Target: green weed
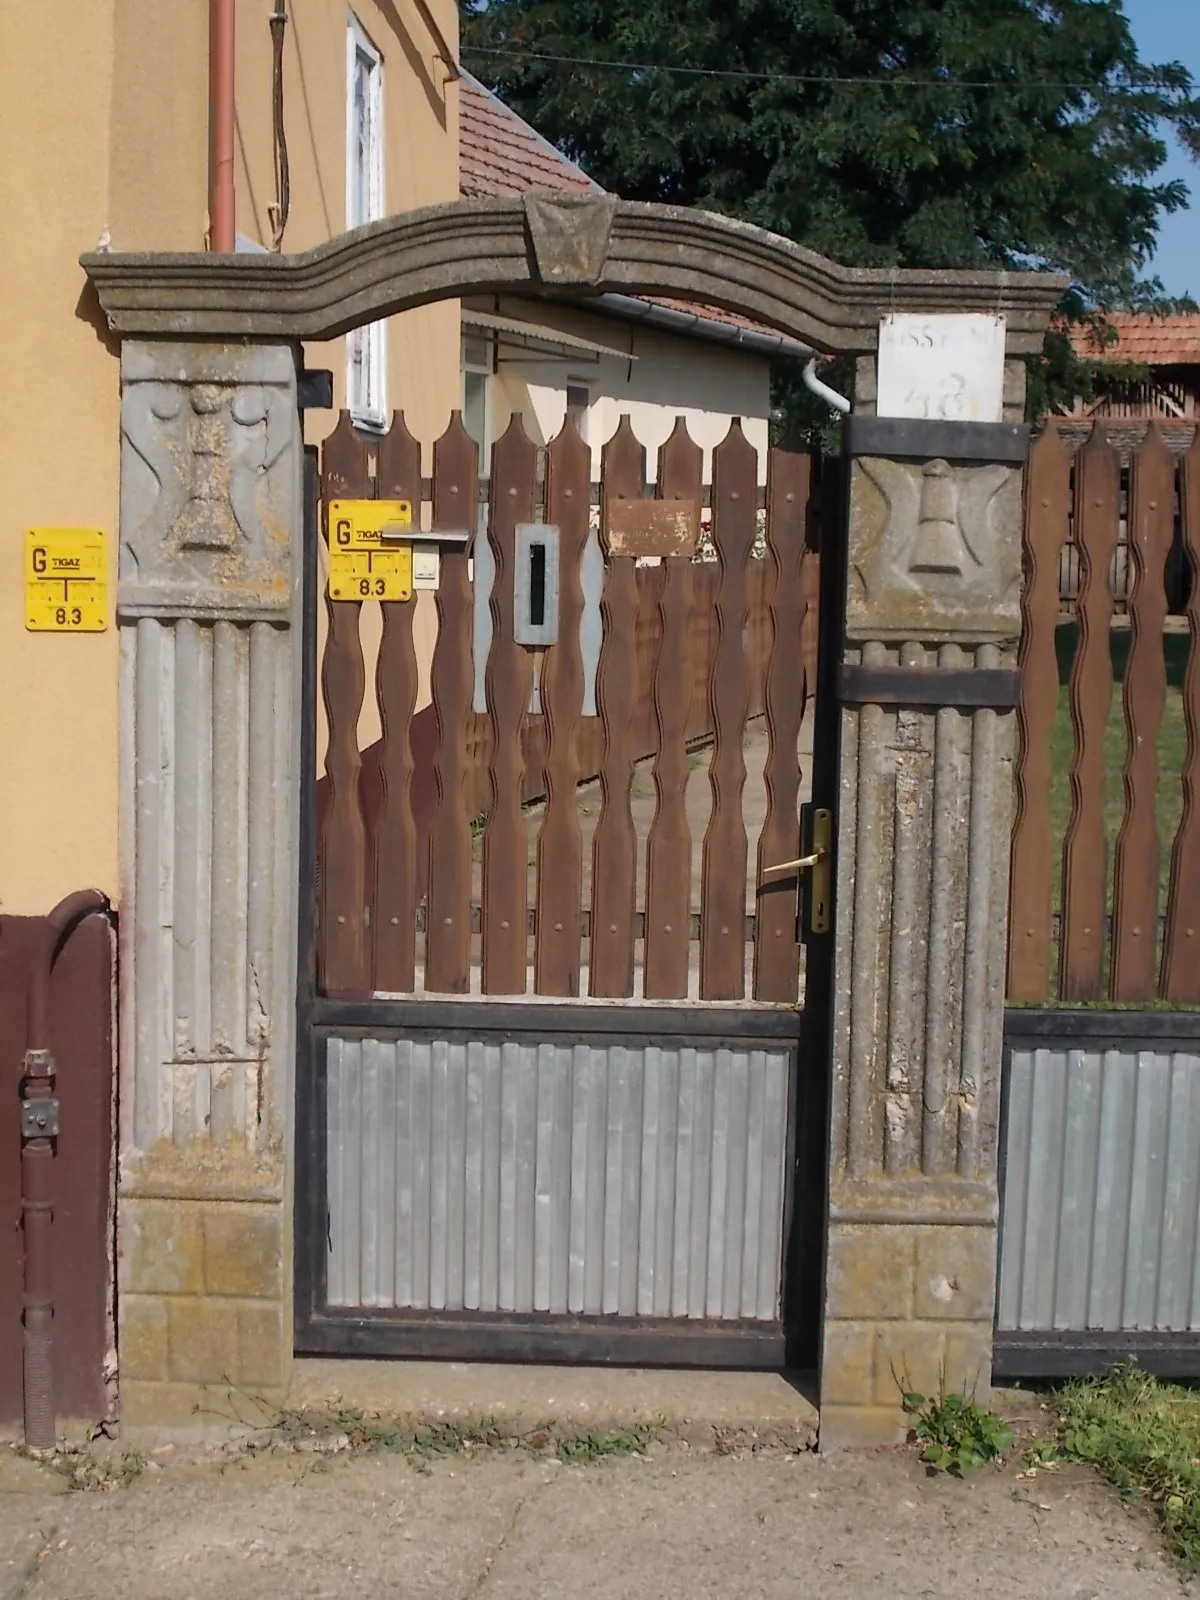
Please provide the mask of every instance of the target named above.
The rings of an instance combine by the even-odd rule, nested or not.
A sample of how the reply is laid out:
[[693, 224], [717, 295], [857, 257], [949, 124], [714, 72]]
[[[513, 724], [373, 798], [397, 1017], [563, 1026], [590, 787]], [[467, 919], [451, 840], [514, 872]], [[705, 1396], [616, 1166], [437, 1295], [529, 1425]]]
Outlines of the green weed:
[[937, 1470], [961, 1476], [1001, 1456], [1013, 1446], [1014, 1431], [992, 1412], [979, 1407], [974, 1396], [943, 1390], [938, 1397], [931, 1399], [911, 1390], [903, 1394], [904, 1409], [916, 1418], [915, 1435], [924, 1445], [920, 1459]]
[[644, 1454], [657, 1435], [658, 1428], [645, 1427], [619, 1432], [605, 1433], [599, 1430], [593, 1430], [577, 1436], [562, 1438], [557, 1441], [557, 1453], [560, 1460], [573, 1463], [591, 1463], [611, 1457]]
[[1055, 1397], [1061, 1421], [1060, 1453], [1068, 1459], [1090, 1463], [1100, 1470], [1128, 1501], [1143, 1500], [1154, 1509], [1170, 1552], [1188, 1572], [1200, 1572], [1200, 1389], [1161, 1382], [1130, 1364], [1116, 1367], [1103, 1377], [1067, 1383]]

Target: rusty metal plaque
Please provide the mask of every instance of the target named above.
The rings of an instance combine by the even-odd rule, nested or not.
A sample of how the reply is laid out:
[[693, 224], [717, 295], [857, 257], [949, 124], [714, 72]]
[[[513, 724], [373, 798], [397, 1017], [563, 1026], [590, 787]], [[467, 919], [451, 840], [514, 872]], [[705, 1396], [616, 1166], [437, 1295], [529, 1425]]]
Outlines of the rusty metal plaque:
[[697, 544], [700, 518], [700, 503], [695, 500], [662, 500], [646, 498], [642, 499], [613, 499], [606, 503], [604, 521], [605, 544], [610, 555], [634, 557], [694, 556]]

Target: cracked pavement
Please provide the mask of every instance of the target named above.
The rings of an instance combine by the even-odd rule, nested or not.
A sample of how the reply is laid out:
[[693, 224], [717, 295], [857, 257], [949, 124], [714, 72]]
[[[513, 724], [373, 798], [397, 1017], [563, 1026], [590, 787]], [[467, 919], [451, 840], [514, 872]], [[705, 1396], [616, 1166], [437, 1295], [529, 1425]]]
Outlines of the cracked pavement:
[[721, 1597], [862, 1596], [881, 1586], [896, 1600], [992, 1595], [998, 1584], [1028, 1600], [1128, 1600], [1185, 1593], [1147, 1518], [1081, 1469], [1018, 1479], [1015, 1468], [983, 1470], [964, 1483], [928, 1477], [908, 1449], [825, 1456], [777, 1452], [727, 1456], [676, 1451], [578, 1466], [503, 1450], [438, 1460], [422, 1471], [405, 1459], [384, 1455], [188, 1459], [168, 1453], [132, 1485], [105, 1492], [72, 1492], [52, 1470], [13, 1458], [0, 1478], [0, 1600], [210, 1600], [293, 1593], [315, 1600], [368, 1593], [414, 1600], [473, 1600], [479, 1596], [547, 1600], [570, 1592], [632, 1600]]

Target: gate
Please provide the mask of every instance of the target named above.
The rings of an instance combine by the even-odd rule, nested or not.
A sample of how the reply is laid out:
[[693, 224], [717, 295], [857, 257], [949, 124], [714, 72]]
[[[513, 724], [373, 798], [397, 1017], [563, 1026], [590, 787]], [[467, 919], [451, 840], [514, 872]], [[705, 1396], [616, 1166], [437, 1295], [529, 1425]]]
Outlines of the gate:
[[[710, 485], [682, 419], [659, 453], [653, 488], [628, 417], [604, 450], [600, 483], [591, 483], [591, 453], [571, 422], [543, 449], [514, 417], [481, 480], [476, 447], [457, 416], [433, 449], [431, 479], [402, 418], [370, 440], [343, 418], [309, 468], [305, 797], [299, 1016], [297, 1350], [308, 1352], [745, 1365], [815, 1364], [823, 1219], [831, 769], [837, 715], [816, 714], [818, 587], [837, 578], [819, 563], [814, 460], [777, 446], [764, 464], [736, 421], [714, 455]], [[396, 602], [333, 599], [326, 579], [332, 505], [375, 500], [403, 503], [428, 591]], [[814, 882], [796, 861], [820, 855]]]
[[1131, 1357], [1152, 1372], [1200, 1376], [1200, 965], [1195, 946], [1200, 850], [1200, 649], [1200, 450], [1193, 428], [1159, 420], [1085, 423], [1050, 419], [1032, 449], [1027, 492], [1018, 819], [1014, 836], [1001, 1152], [1003, 1178], [994, 1369], [997, 1376], [1025, 1378], [1092, 1372]]

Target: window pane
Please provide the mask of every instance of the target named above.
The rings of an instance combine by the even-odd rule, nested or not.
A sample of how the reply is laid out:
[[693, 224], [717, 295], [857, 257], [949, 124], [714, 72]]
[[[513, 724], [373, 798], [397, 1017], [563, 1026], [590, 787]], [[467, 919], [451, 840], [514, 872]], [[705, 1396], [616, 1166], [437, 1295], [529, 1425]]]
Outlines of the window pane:
[[463, 350], [462, 359], [465, 366], [489, 371], [491, 367], [490, 339], [485, 337], [469, 335], [463, 338]]
[[467, 432], [476, 442], [482, 450], [486, 449], [486, 406], [487, 378], [483, 374], [469, 371], [464, 374], [463, 422]]

